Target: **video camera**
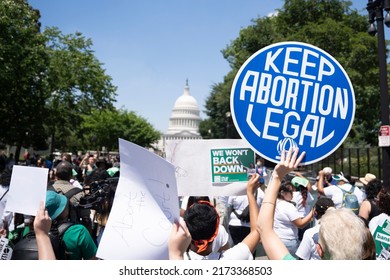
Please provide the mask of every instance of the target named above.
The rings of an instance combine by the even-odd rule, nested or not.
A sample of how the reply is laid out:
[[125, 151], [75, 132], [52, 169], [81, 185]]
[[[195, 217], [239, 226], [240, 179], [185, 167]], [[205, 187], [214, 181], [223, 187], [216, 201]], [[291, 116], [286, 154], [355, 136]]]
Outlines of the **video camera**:
[[78, 206], [86, 209], [90, 209], [99, 210], [104, 202], [108, 200], [114, 196], [116, 189], [118, 183], [119, 177], [115, 177], [113, 178], [109, 178], [105, 180], [96, 181], [91, 183], [88, 188], [85, 188], [84, 191], [87, 192], [84, 196], [80, 198], [80, 201]]

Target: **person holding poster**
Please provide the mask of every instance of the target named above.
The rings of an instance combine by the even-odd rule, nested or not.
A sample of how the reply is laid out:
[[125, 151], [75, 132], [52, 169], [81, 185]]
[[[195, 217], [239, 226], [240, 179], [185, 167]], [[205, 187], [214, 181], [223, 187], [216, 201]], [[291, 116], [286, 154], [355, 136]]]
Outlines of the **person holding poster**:
[[[365, 225], [363, 221], [349, 209], [335, 209], [329, 208], [321, 219], [321, 226], [319, 232], [319, 237], [317, 247], [318, 254], [323, 259], [346, 260], [359, 260], [363, 258], [364, 250], [364, 245], [367, 239]], [[267, 257], [271, 260], [295, 260], [274, 230], [273, 225], [277, 197], [281, 183], [284, 177], [299, 166], [306, 153], [304, 151], [298, 158], [299, 149], [295, 148], [282, 152], [280, 161], [276, 166], [274, 170], [261, 207], [257, 222], [257, 229], [260, 235]]]

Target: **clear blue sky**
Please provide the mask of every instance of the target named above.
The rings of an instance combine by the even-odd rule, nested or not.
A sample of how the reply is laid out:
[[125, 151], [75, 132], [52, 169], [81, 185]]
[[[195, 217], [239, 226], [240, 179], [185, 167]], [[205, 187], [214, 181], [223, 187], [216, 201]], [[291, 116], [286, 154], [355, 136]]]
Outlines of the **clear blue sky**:
[[[205, 99], [209, 96], [212, 85], [221, 82], [230, 69], [221, 52], [230, 42], [238, 37], [240, 29], [244, 28], [251, 24], [251, 19], [266, 16], [283, 6], [284, 0], [169, 0], [163, 1], [137, 0], [29, 0], [30, 5], [41, 11], [41, 21], [43, 26], [56, 26], [65, 34], [80, 32], [86, 37], [92, 39], [96, 56], [113, 80], [113, 84], [118, 87], [116, 107], [133, 111], [143, 117], [157, 129], [164, 133], [168, 127], [170, 114], [175, 101], [182, 93], [188, 77], [191, 95], [197, 99], [200, 110], [204, 110]], [[354, 6], [364, 14], [367, 0], [354, 0]], [[206, 115], [202, 112], [201, 117]]]

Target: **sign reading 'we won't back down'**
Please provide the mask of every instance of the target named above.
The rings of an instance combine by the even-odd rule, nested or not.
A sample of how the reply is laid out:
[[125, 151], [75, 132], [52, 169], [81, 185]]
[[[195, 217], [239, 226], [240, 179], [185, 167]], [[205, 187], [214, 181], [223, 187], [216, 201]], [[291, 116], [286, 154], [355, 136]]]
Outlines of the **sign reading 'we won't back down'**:
[[342, 66], [328, 53], [314, 46], [298, 42], [284, 42], [271, 45], [260, 50], [251, 56], [238, 71], [231, 90], [231, 106], [232, 116], [236, 127], [241, 136], [246, 139], [253, 149], [263, 157], [275, 163], [279, 162], [281, 150], [287, 150], [292, 147], [299, 147], [301, 151], [307, 151], [303, 164], [310, 164], [318, 161], [332, 154], [343, 142], [348, 135], [354, 119], [355, 109], [355, 97], [353, 88], [349, 78]]

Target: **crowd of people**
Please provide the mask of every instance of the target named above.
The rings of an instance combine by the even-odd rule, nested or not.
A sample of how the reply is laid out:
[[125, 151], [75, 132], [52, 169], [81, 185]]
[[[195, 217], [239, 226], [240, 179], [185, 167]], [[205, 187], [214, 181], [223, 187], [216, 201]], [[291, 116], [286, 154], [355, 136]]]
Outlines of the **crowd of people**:
[[[318, 260], [323, 259], [346, 260], [361, 260], [390, 259], [389, 244], [386, 240], [390, 240], [390, 190], [372, 174], [368, 173], [358, 180], [363, 187], [359, 187], [351, 177], [342, 173], [333, 174], [331, 168], [327, 167], [319, 171], [315, 183], [296, 171], [305, 154], [297, 149], [282, 152], [280, 161], [274, 168], [266, 185], [263, 174], [268, 174], [261, 161], [257, 164], [259, 168], [248, 177], [246, 195], [225, 197], [195, 196], [183, 197], [180, 212], [180, 219], [173, 224], [168, 246], [170, 260], [216, 260], [223, 259], [252, 260], [256, 258], [256, 250], [260, 243], [269, 260]], [[118, 158], [112, 161], [87, 154], [77, 162], [65, 152], [57, 162], [53, 162], [49, 173], [46, 200], [40, 207], [35, 217], [4, 211], [13, 166], [5, 166], [1, 176], [0, 200], [1, 228], [0, 234], [16, 244], [31, 230], [35, 233], [39, 259], [96, 259], [96, 252], [108, 218], [115, 194], [115, 178], [119, 178], [120, 163]], [[60, 256], [56, 253], [49, 237], [49, 232], [65, 223], [70, 223], [61, 237], [66, 248], [66, 256]], [[105, 200], [99, 200], [98, 206], [90, 197], [97, 185], [105, 185]], [[346, 194], [354, 196], [358, 205], [356, 209], [346, 204]]]
[[116, 186], [120, 173], [120, 167], [119, 158], [104, 158], [97, 155], [86, 153], [83, 158], [72, 158], [70, 154], [64, 152], [60, 157], [48, 162], [39, 158], [35, 161], [24, 162], [24, 165], [48, 168], [46, 200], [38, 211], [36, 216], [31, 216], [5, 211], [6, 202], [14, 164], [5, 164], [1, 173], [0, 201], [1, 205], [0, 211], [1, 219], [0, 236], [7, 238], [13, 248], [12, 259], [20, 259], [32, 257], [22, 252], [14, 253], [21, 248], [21, 240], [31, 233], [34, 232], [38, 246], [38, 251], [45, 251], [38, 254], [40, 258], [53, 258], [52, 252], [47, 251], [51, 246], [41, 244], [51, 240], [47, 238], [49, 233], [57, 231], [65, 223], [69, 223], [61, 238], [66, 250], [64, 255], [54, 254], [56, 259], [95, 259], [98, 245], [106, 224], [114, 198]]

